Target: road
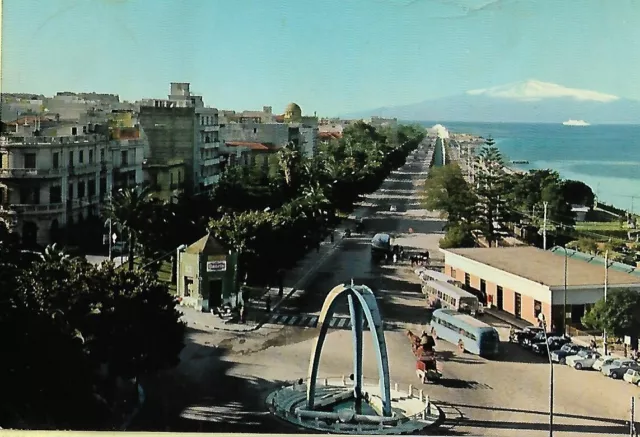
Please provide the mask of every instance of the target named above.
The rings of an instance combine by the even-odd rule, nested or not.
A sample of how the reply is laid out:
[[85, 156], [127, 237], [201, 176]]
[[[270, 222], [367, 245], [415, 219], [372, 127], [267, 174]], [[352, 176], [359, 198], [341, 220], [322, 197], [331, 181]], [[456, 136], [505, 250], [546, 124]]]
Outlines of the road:
[[[347, 239], [339, 250], [321, 266], [304, 293], [283, 305], [272, 322], [254, 333], [236, 334], [191, 331], [179, 368], [153, 381], [145, 381], [150, 401], [130, 430], [169, 431], [294, 433], [300, 431], [273, 419], [265, 412], [264, 399], [269, 392], [284, 382], [306, 376], [312, 346], [316, 336], [312, 320], [318, 313], [328, 291], [339, 283], [352, 281], [370, 286], [376, 294], [387, 326], [385, 334], [390, 362], [390, 378], [402, 386], [418, 383], [414, 371], [414, 358], [405, 335], [405, 329], [420, 331], [428, 318], [416, 276], [409, 265], [375, 265], [370, 262], [368, 241], [376, 231], [391, 232], [404, 247], [430, 251], [437, 262], [437, 244], [442, 235], [443, 221], [435, 214], [421, 211], [415, 189], [424, 177], [425, 162], [411, 159], [390, 177], [370, 200], [372, 204], [365, 225], [367, 234]], [[443, 366], [444, 380], [440, 384], [423, 387], [433, 400], [443, 406], [448, 418], [437, 434], [455, 435], [528, 436], [546, 435], [548, 426], [549, 389], [549, 364], [514, 345], [504, 344], [506, 352], [502, 359], [491, 361], [467, 354], [460, 355], [452, 345], [440, 341], [437, 346]], [[627, 421], [631, 396], [637, 394], [639, 388], [623, 382], [610, 380], [595, 372], [579, 371], [558, 365], [555, 369], [555, 434], [562, 436], [609, 435], [628, 434]], [[320, 376], [338, 376], [352, 373], [352, 333], [337, 321], [326, 340], [320, 367]], [[369, 337], [365, 336], [365, 377], [378, 378]], [[497, 320], [486, 319], [497, 327], [504, 342], [508, 337], [508, 329]], [[345, 303], [337, 308], [337, 320], [346, 316], [348, 309]], [[398, 213], [389, 213], [390, 204], [396, 205]]]

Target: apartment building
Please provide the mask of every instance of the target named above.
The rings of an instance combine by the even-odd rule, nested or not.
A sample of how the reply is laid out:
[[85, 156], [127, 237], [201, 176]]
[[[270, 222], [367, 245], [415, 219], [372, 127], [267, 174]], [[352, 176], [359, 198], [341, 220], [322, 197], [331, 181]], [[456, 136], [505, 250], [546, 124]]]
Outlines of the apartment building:
[[[305, 156], [312, 156], [316, 153], [318, 140], [318, 121], [316, 117], [303, 117], [300, 106], [291, 102], [286, 108], [283, 115], [273, 118], [281, 121], [273, 122], [260, 122], [253, 120], [242, 122], [233, 122], [227, 118], [220, 126], [220, 134], [224, 144], [221, 150], [223, 154], [228, 155], [230, 159], [246, 153], [253, 155], [258, 154], [263, 155], [266, 151], [275, 152], [280, 148], [291, 142], [300, 146]], [[265, 109], [271, 113], [271, 107], [265, 107]], [[255, 160], [249, 158], [250, 162]]]
[[224, 160], [220, 153], [221, 140], [219, 131], [220, 130], [218, 109], [205, 106], [202, 97], [191, 93], [189, 83], [172, 83], [168, 99], [147, 99], [140, 102], [140, 122], [149, 140], [149, 149], [146, 157], [145, 170], [147, 180], [151, 183], [160, 198], [167, 200], [184, 189], [194, 192], [207, 190], [219, 180]]
[[73, 230], [72, 226], [82, 223], [88, 218], [100, 216], [102, 206], [114, 186], [123, 187], [142, 183], [142, 164], [145, 146], [144, 139], [132, 138], [111, 140], [109, 135], [95, 125], [91, 126], [68, 123], [44, 129], [36, 123], [35, 125], [21, 125], [19, 131], [0, 137], [0, 219], [6, 222], [21, 236], [24, 243], [45, 245], [63, 238], [62, 229]]

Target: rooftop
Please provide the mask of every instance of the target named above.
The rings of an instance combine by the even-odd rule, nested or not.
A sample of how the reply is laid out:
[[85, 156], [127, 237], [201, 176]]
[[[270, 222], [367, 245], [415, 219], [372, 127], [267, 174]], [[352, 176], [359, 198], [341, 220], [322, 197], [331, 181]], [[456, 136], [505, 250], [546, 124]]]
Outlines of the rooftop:
[[237, 147], [245, 147], [251, 150], [262, 150], [267, 151], [273, 148], [267, 143], [250, 142], [240, 141], [228, 141], [224, 143], [226, 146]]
[[[455, 254], [478, 262], [548, 286], [555, 287], [564, 285], [564, 262], [556, 253], [529, 246], [519, 247], [487, 248], [463, 248], [442, 250], [442, 252]], [[573, 257], [567, 257], [567, 286], [593, 286], [604, 285], [604, 265], [598, 265]], [[640, 284], [640, 276], [634, 275], [609, 268], [608, 280], [610, 285], [623, 285]]]

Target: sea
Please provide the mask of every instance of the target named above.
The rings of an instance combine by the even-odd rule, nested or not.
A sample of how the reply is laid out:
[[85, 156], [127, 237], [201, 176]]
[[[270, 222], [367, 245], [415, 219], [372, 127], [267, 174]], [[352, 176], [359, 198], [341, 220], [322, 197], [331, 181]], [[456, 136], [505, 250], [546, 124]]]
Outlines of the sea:
[[[599, 201], [636, 213], [640, 212], [640, 125], [611, 125], [565, 126], [560, 124], [497, 123], [442, 122], [418, 122], [427, 128], [441, 123], [450, 133], [465, 133], [485, 137], [492, 137], [504, 157], [505, 162], [508, 166], [525, 170], [534, 169], [549, 169], [556, 170], [562, 178], [582, 181], [591, 187]], [[529, 164], [519, 165], [512, 164], [511, 160], [520, 161], [528, 161]]]

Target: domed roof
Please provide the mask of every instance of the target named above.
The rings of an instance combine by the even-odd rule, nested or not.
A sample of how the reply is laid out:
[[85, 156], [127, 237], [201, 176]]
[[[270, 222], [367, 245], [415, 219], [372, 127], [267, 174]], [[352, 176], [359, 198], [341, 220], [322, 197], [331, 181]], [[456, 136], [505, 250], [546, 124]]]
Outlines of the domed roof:
[[291, 102], [293, 103], [289, 103], [286, 108], [286, 112], [301, 112], [301, 110], [300, 106], [295, 103]]

